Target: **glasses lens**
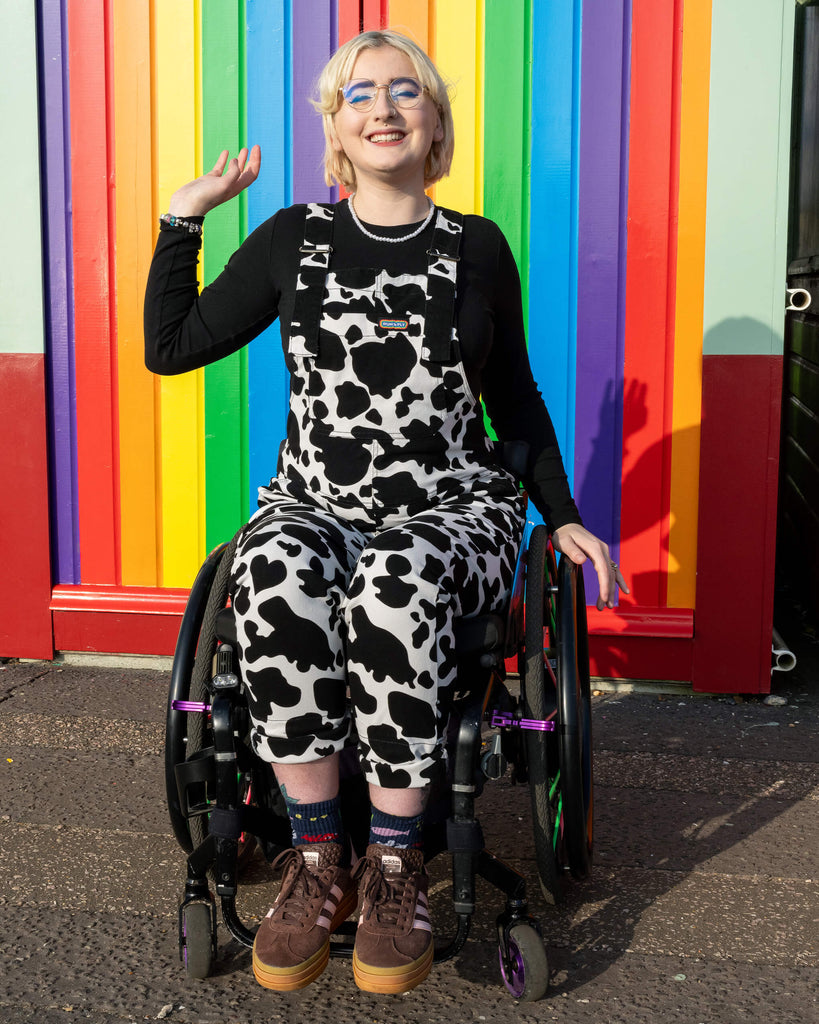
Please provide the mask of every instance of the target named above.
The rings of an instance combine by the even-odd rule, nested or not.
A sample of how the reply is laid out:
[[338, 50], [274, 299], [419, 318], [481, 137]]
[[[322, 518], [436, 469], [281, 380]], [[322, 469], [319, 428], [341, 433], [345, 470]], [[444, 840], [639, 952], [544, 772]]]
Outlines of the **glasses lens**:
[[412, 78], [399, 78], [390, 83], [390, 95], [396, 106], [408, 108], [416, 105], [420, 100], [423, 89], [419, 82]]
[[342, 89], [342, 94], [346, 102], [351, 106], [355, 108], [365, 110], [372, 106], [377, 95], [377, 89], [374, 82], [368, 80], [353, 80], [346, 84]]
[[399, 108], [411, 108], [419, 103], [424, 89], [419, 82], [412, 78], [400, 78], [393, 80], [388, 86], [378, 86], [370, 80], [353, 80], [342, 87], [342, 94], [346, 102], [355, 109], [367, 111], [375, 104], [379, 88], [387, 88], [392, 102]]

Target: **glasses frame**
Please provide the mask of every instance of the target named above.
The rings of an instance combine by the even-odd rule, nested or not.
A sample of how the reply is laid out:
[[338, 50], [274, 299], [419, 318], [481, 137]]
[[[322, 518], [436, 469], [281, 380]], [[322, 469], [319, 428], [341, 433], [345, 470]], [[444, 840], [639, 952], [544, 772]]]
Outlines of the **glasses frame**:
[[[395, 109], [413, 109], [419, 105], [425, 93], [429, 93], [427, 87], [412, 76], [400, 76], [385, 84], [376, 84], [373, 80], [364, 78], [352, 79], [342, 86], [339, 91], [344, 102], [353, 110], [364, 113], [371, 111], [376, 106], [379, 90], [386, 89], [390, 102]], [[370, 104], [363, 106], [359, 103], [354, 105], [347, 97], [347, 89], [358, 83], [371, 84], [376, 91]], [[392, 92], [393, 85], [397, 82], [406, 82], [409, 81], [415, 83], [419, 88], [418, 96], [413, 102], [402, 102], [396, 99]]]

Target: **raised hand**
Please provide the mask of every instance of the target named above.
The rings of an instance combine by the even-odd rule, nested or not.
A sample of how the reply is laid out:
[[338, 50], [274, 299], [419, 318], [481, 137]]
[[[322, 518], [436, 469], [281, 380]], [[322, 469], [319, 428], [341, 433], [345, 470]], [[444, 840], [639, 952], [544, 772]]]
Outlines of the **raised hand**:
[[232, 199], [255, 181], [259, 172], [262, 152], [257, 144], [249, 151], [246, 147], [241, 149], [236, 157], [229, 160], [229, 150], [222, 151], [212, 170], [183, 186], [174, 193], [171, 199], [168, 212], [177, 217], [203, 216], [215, 207]]

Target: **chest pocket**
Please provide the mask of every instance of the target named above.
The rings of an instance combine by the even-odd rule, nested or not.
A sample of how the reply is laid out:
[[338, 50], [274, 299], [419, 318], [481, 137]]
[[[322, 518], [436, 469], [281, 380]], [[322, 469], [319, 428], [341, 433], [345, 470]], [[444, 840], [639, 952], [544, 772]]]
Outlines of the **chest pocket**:
[[304, 379], [304, 401], [314, 428], [363, 440], [413, 440], [433, 434], [441, 428], [435, 409], [444, 413], [452, 406], [451, 375], [446, 379], [446, 367], [430, 361], [424, 351], [425, 276], [393, 275], [367, 267], [327, 274], [321, 314], [317, 354], [300, 360]]

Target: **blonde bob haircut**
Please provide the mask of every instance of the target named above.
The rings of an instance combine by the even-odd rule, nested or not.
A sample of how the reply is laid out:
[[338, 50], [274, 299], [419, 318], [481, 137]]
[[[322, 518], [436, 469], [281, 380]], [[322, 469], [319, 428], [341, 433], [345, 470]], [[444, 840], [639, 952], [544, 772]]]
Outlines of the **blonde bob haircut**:
[[354, 168], [345, 153], [334, 148], [335, 133], [334, 116], [344, 102], [340, 89], [350, 80], [355, 63], [362, 50], [389, 46], [403, 53], [412, 63], [417, 79], [437, 106], [442, 130], [442, 140], [433, 142], [426, 160], [424, 188], [428, 187], [449, 173], [454, 149], [454, 126], [447, 87], [435, 66], [426, 53], [410, 38], [391, 30], [365, 32], [351, 39], [336, 51], [323, 69], [318, 82], [319, 100], [310, 102], [322, 116], [325, 139], [324, 167], [326, 184], [330, 186], [337, 182], [350, 192], [355, 191], [356, 181]]

